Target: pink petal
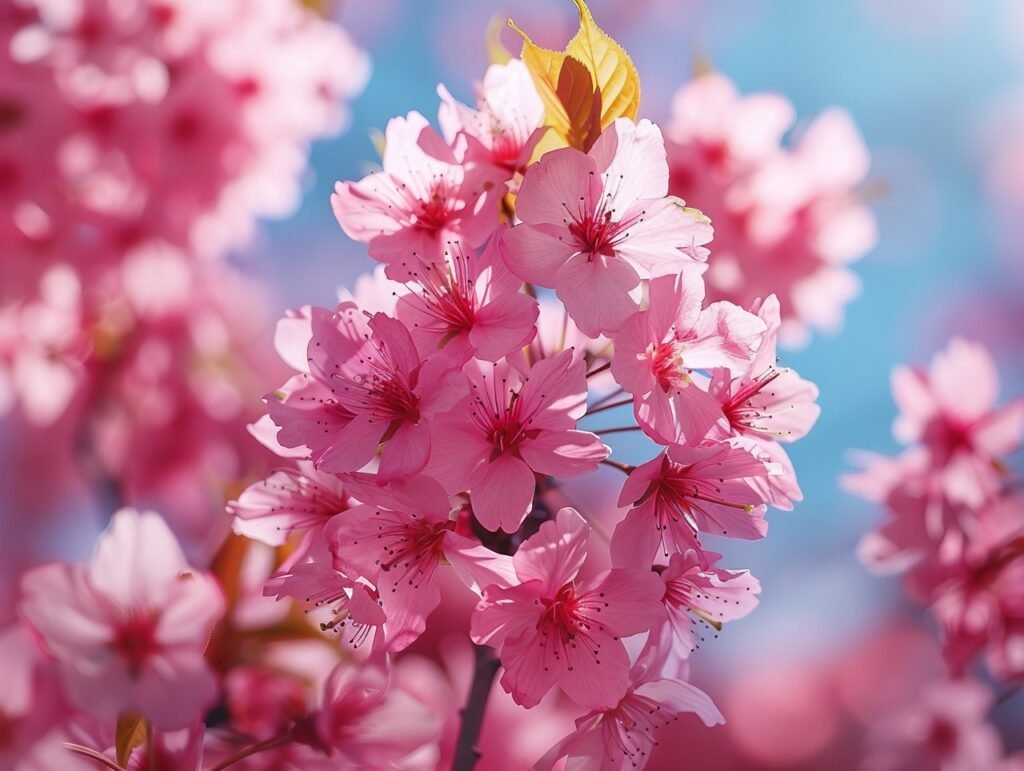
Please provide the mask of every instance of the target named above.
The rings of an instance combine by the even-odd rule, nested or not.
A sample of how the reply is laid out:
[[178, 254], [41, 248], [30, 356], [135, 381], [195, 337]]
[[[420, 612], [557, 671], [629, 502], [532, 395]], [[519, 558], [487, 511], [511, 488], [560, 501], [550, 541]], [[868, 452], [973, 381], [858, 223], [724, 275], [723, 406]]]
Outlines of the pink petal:
[[584, 333], [593, 337], [603, 333], [611, 333], [617, 330], [630, 315], [637, 310], [641, 297], [640, 279], [633, 267], [626, 261], [613, 256], [577, 254], [566, 262], [557, 272], [555, 284], [557, 295], [563, 302], [573, 320]]
[[534, 471], [547, 475], [564, 478], [571, 478], [591, 472], [609, 455], [610, 449], [603, 444], [598, 436], [587, 432], [574, 431], [541, 431], [536, 437], [525, 440], [519, 447], [521, 456]]
[[430, 430], [425, 422], [414, 423], [405, 420], [382, 448], [378, 474], [380, 481], [385, 482], [390, 480], [407, 478], [416, 474], [424, 468], [430, 455]]
[[564, 508], [559, 511], [554, 519], [543, 523], [537, 532], [522, 544], [513, 558], [517, 575], [523, 583], [533, 580], [542, 582], [545, 592], [554, 593], [576, 576], [586, 559], [590, 527], [574, 509]]
[[189, 567], [175, 537], [161, 517], [151, 512], [140, 514], [132, 509], [123, 509], [114, 514], [110, 524], [98, 540], [95, 553], [89, 569], [89, 580], [96, 589], [125, 607], [144, 606], [159, 606], [170, 587]]
[[506, 231], [501, 238], [501, 251], [506, 264], [511, 272], [521, 279], [542, 287], [552, 288], [556, 286], [557, 272], [577, 250], [575, 246], [564, 240], [566, 231], [562, 226], [543, 224], [536, 225], [521, 224]]
[[313, 457], [314, 463], [318, 470], [331, 473], [340, 473], [359, 470], [366, 466], [375, 456], [380, 442], [388, 427], [387, 423], [364, 415], [357, 415], [332, 436], [330, 443]]
[[661, 540], [651, 502], [630, 509], [625, 518], [619, 522], [613, 533], [610, 548], [612, 564], [618, 567], [649, 567], [656, 558]]
[[601, 183], [596, 173], [597, 167], [593, 159], [573, 148], [563, 148], [546, 153], [539, 161], [530, 167], [521, 184], [516, 203], [516, 213], [521, 220], [529, 225], [548, 224], [563, 227], [567, 204], [575, 211], [582, 195], [595, 202], [600, 198]]
[[507, 587], [519, 582], [514, 567], [512, 558], [506, 555], [497, 554], [476, 541], [454, 533], [449, 533], [445, 538], [445, 556], [463, 583], [479, 596], [486, 587]]
[[604, 130], [589, 152], [600, 172], [606, 188], [614, 192], [609, 207], [622, 213], [638, 199], [663, 197], [668, 193], [669, 173], [664, 142], [661, 132], [657, 125], [646, 119], [636, 123], [626, 118], [620, 118]]
[[650, 561], [642, 568], [612, 568], [577, 590], [581, 598], [586, 596], [601, 608], [592, 617], [618, 637], [627, 637], [645, 632], [664, 620], [665, 614], [661, 601], [665, 588], [661, 578], [650, 569]]
[[582, 706], [593, 709], [615, 707], [628, 690], [629, 658], [621, 641], [608, 633], [590, 632], [588, 645], [566, 646], [561, 673], [558, 683], [571, 699]]
[[474, 515], [483, 527], [491, 531], [503, 530], [509, 533], [515, 532], [531, 509], [536, 485], [535, 476], [525, 462], [510, 453], [504, 453], [485, 463], [475, 480], [470, 495]]
[[517, 293], [503, 296], [485, 305], [478, 311], [469, 335], [476, 357], [488, 361], [496, 361], [503, 356], [529, 343], [535, 333], [535, 325], [539, 310], [536, 300], [524, 294]]

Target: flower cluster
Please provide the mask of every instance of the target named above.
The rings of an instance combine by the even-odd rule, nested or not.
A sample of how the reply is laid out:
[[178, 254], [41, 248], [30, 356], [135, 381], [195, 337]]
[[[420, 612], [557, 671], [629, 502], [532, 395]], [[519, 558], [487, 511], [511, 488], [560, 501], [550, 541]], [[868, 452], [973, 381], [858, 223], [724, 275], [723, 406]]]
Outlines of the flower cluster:
[[[967, 677], [976, 659], [983, 658], [990, 677], [998, 682], [1019, 683], [1024, 679], [1024, 504], [1020, 479], [1005, 461], [1024, 441], [1024, 398], [998, 407], [999, 379], [994, 362], [985, 347], [956, 338], [932, 360], [931, 367], [898, 367], [892, 374], [892, 391], [900, 411], [893, 427], [896, 438], [909, 447], [896, 457], [864, 455], [864, 469], [843, 479], [846, 489], [885, 508], [886, 520], [861, 541], [860, 554], [866, 565], [880, 572], [904, 574], [909, 595], [928, 608], [938, 628], [952, 681], [939, 687], [906, 719], [921, 728], [925, 715], [933, 715], [937, 733], [928, 749], [949, 764], [955, 757], [971, 768], [995, 768], [1002, 752], [997, 735], [989, 725], [979, 725], [996, 700], [984, 685]], [[942, 705], [957, 701], [955, 711]], [[970, 389], [964, 389], [964, 377], [970, 378]], [[951, 700], [942, 690], [960, 695]], [[904, 739], [916, 732], [907, 730]]]
[[804, 128], [790, 148], [779, 143], [794, 121], [794, 108], [784, 96], [770, 93], [741, 96], [726, 76], [708, 72], [682, 87], [673, 98], [671, 119], [666, 128], [672, 193], [697, 202], [715, 224], [715, 259], [709, 266], [706, 279], [712, 296], [745, 305], [772, 292], [782, 299], [783, 341], [789, 345], [805, 343], [812, 329], [835, 330], [841, 324], [843, 307], [859, 292], [859, 281], [847, 266], [871, 250], [876, 238], [874, 218], [865, 204], [863, 187], [869, 168], [869, 155], [850, 117], [840, 109], [829, 109]]
[[0, 190], [4, 202], [0, 234], [2, 298], [26, 293], [45, 268], [60, 260], [86, 272], [130, 259], [137, 250], [161, 246], [193, 255], [212, 256], [247, 239], [254, 217], [286, 214], [296, 205], [308, 141], [342, 127], [348, 118], [341, 98], [354, 96], [366, 81], [367, 62], [339, 27], [325, 22], [295, 3], [235, 0], [210, 4], [194, 0], [19, 0], [0, 15]]
[[[409, 646], [432, 634], [433, 620], [462, 594], [475, 600], [467, 631], [478, 648], [477, 675], [501, 665], [500, 687], [522, 708], [538, 708], [554, 690], [566, 695], [580, 716], [574, 729], [537, 763], [551, 769], [561, 758], [608, 770], [645, 765], [660, 726], [690, 712], [712, 726], [723, 719], [708, 696], [686, 681], [687, 662], [706, 632], [752, 611], [761, 585], [746, 571], [721, 568], [704, 537], [763, 539], [767, 504], [786, 509], [802, 496], [783, 445], [804, 436], [817, 417], [816, 387], [775, 362], [781, 306], [773, 294], [744, 308], [724, 300], [706, 304], [704, 279], [712, 232], [710, 220], [669, 193], [669, 166], [661, 130], [648, 120], [614, 117], [587, 147], [543, 149], [545, 112], [526, 65], [515, 59], [488, 70], [475, 109], [454, 102], [443, 88], [438, 132], [417, 112], [388, 123], [380, 172], [336, 186], [331, 205], [344, 232], [363, 243], [382, 268], [335, 308], [298, 308], [279, 323], [276, 347], [295, 374], [266, 397], [269, 413], [252, 430], [269, 448], [297, 462], [250, 487], [231, 504], [237, 533], [290, 551], [265, 591], [301, 601], [355, 656], [357, 670], [400, 667]], [[608, 547], [592, 538], [604, 529], [597, 514], [572, 505], [571, 481], [605, 466], [626, 473]], [[610, 436], [633, 431], [646, 439], [654, 457], [637, 467], [611, 459]], [[454, 758], [477, 741], [463, 724]], [[601, 418], [627, 415], [627, 425], [600, 427]], [[470, 700], [464, 715], [483, 708]]]
[[[0, 12], [0, 363], [0, 415], [7, 415], [26, 468], [5, 467], [3, 485], [20, 504], [34, 511], [63, 508], [88, 485], [105, 517], [121, 504], [159, 507], [193, 556], [209, 557], [228, 531], [218, 507], [233, 482], [265, 467], [242, 433], [260, 391], [256, 385], [274, 370], [255, 342], [262, 330], [261, 289], [217, 258], [248, 240], [257, 217], [282, 215], [296, 206], [310, 141], [347, 124], [346, 100], [363, 87], [368, 63], [342, 29], [295, 3], [272, 0], [206, 3], [195, 0], [18, 0]], [[39, 479], [26, 469], [50, 467], [46, 490], [30, 489]], [[152, 441], [175, 433], [175, 442]]]

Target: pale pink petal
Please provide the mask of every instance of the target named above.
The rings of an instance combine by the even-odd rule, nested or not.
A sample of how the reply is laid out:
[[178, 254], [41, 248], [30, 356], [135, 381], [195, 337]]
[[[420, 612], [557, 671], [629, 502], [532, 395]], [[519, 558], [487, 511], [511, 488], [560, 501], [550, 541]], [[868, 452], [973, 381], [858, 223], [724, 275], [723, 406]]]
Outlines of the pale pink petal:
[[596, 202], [600, 196], [601, 183], [596, 173], [597, 167], [593, 159], [575, 149], [563, 148], [546, 153], [539, 161], [530, 167], [521, 184], [516, 203], [516, 213], [521, 220], [529, 225], [548, 224], [563, 226], [567, 205], [576, 212], [581, 196]]
[[600, 575], [586, 585], [579, 588], [577, 593], [581, 598], [585, 597], [597, 604], [598, 611], [592, 615], [593, 619], [603, 625], [617, 637], [627, 637], [645, 632], [664, 620], [665, 615], [661, 601], [665, 588], [659, 576], [650, 569], [650, 561], [642, 568], [614, 568]]
[[577, 254], [566, 262], [557, 272], [555, 284], [558, 297], [562, 300], [573, 320], [582, 331], [592, 337], [617, 330], [628, 317], [638, 309], [641, 296], [640, 278], [632, 266], [624, 260], [604, 255]]
[[638, 567], [650, 566], [656, 557], [661, 539], [654, 513], [650, 502], [630, 509], [625, 518], [619, 522], [613, 533], [610, 548], [612, 564], [618, 567]]
[[503, 356], [529, 343], [535, 333], [535, 325], [539, 310], [536, 300], [524, 294], [517, 293], [503, 296], [483, 306], [477, 313], [469, 335], [476, 357], [488, 361], [496, 361]]
[[541, 524], [538, 532], [524, 542], [513, 557], [516, 572], [522, 582], [536, 580], [542, 582], [545, 592], [555, 593], [565, 584], [574, 579], [586, 559], [590, 528], [577, 511], [570, 508], [562, 508], [554, 519]]
[[360, 470], [374, 458], [379, 444], [388, 427], [388, 423], [363, 415], [357, 415], [332, 436], [329, 444], [320, 451], [313, 454], [313, 460], [317, 469], [324, 472], [337, 473]]
[[505, 262], [511, 273], [523, 280], [544, 287], [555, 288], [558, 271], [577, 250], [575, 246], [564, 240], [565, 228], [555, 225], [543, 224], [535, 225], [521, 224], [506, 231], [501, 237], [500, 248]]

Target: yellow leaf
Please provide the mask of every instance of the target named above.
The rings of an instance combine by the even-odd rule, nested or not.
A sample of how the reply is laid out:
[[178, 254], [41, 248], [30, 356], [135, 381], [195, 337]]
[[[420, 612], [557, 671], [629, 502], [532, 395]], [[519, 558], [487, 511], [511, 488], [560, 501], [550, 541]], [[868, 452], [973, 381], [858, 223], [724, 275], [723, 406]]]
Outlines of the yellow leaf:
[[138, 713], [129, 711], [121, 714], [117, 723], [115, 737], [115, 751], [117, 761], [122, 767], [126, 766], [133, 750], [145, 744], [147, 740], [147, 725], [145, 719]]
[[500, 16], [494, 16], [488, 23], [485, 33], [485, 41], [488, 59], [491, 64], [498, 64], [503, 65], [508, 63], [512, 57], [511, 53], [507, 50], [501, 40], [501, 31], [503, 27]]
[[[597, 26], [584, 0], [574, 0], [579, 14], [579, 30], [562, 52], [549, 50], [537, 45], [509, 19], [509, 24], [523, 39], [522, 59], [545, 105], [545, 123], [564, 144], [586, 151], [596, 138], [598, 133], [621, 116], [636, 120], [639, 111], [640, 89], [639, 76], [630, 58], [620, 45]], [[583, 76], [584, 70], [589, 78], [589, 84]]]

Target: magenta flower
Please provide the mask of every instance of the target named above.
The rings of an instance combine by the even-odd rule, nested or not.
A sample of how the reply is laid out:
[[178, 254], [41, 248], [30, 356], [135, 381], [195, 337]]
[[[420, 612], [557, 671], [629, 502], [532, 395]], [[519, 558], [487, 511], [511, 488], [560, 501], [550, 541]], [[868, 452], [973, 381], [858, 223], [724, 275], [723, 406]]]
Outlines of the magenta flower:
[[202, 656], [214, 624], [223, 612], [223, 599], [217, 584], [208, 575], [192, 571], [168, 527], [158, 515], [124, 509], [115, 514], [108, 528], [100, 538], [90, 566], [52, 564], [30, 570], [22, 579], [21, 615], [38, 633], [52, 656], [60, 663], [66, 694], [77, 707], [91, 714], [112, 719], [125, 710], [137, 710], [158, 727], [170, 730], [186, 727], [214, 702], [217, 692], [216, 678]]
[[593, 433], [575, 430], [576, 421], [585, 413], [587, 388], [582, 358], [575, 360], [571, 349], [550, 358], [539, 361], [522, 374], [507, 363], [467, 365], [466, 371], [471, 387], [470, 395], [452, 410], [440, 417], [433, 429], [434, 444], [428, 472], [442, 482], [451, 494], [468, 490], [475, 517], [486, 529], [515, 532], [531, 508], [538, 474], [572, 478], [594, 470], [609, 451]]
[[[924, 444], [943, 492], [951, 502], [978, 507], [997, 491], [1003, 478], [998, 459], [1018, 449], [1024, 436], [1024, 399], [1017, 399], [1002, 408], [996, 407], [1000, 380], [991, 357], [983, 347], [960, 339], [953, 339], [945, 351], [935, 355], [929, 372], [920, 368], [900, 367], [892, 373], [892, 391], [901, 412], [894, 425], [894, 433], [901, 442]], [[964, 378], [969, 372], [970, 387], [965, 389]]]
[[463, 164], [453, 148], [446, 143], [419, 113], [411, 112], [404, 118], [394, 118], [388, 123], [382, 171], [368, 176], [358, 182], [338, 182], [331, 200], [332, 210], [348, 237], [367, 244], [370, 256], [386, 264], [388, 277], [404, 281], [424, 265], [441, 260], [445, 244], [458, 240], [470, 247], [480, 246], [497, 226], [499, 201], [506, 191], [502, 171], [486, 164]]
[[306, 446], [317, 470], [337, 473], [363, 469], [376, 455], [381, 444], [379, 475], [384, 480], [415, 474], [424, 467], [430, 454], [430, 419], [462, 396], [457, 383], [458, 366], [442, 354], [422, 361], [409, 333], [400, 322], [378, 312], [366, 323], [354, 303], [341, 303], [333, 314], [321, 308], [312, 310], [312, 337], [309, 343], [309, 372], [294, 376], [278, 393], [267, 396], [271, 418], [281, 428], [276, 439], [285, 447]]
[[642, 280], [680, 272], [687, 264], [706, 259], [707, 250], [700, 247], [711, 240], [712, 230], [705, 217], [684, 207], [680, 199], [668, 197], [668, 168], [660, 129], [645, 119], [637, 124], [621, 118], [602, 133], [588, 154], [569, 148], [548, 152], [525, 173], [515, 208], [522, 223], [507, 232], [502, 242], [510, 269], [523, 280], [555, 290], [579, 328], [591, 336], [616, 330], [640, 306], [643, 293]]
[[331, 767], [373, 769], [434, 767], [436, 763], [437, 744], [442, 726], [440, 717], [406, 690], [395, 685], [385, 668], [373, 665], [358, 667], [342, 662], [330, 674], [324, 686], [321, 704], [313, 716], [316, 737], [324, 750], [332, 759]]
[[425, 357], [442, 350], [461, 364], [474, 357], [486, 361], [495, 361], [527, 345], [534, 335], [538, 311], [537, 301], [520, 291], [522, 283], [510, 273], [493, 248], [484, 250], [480, 255], [465, 252], [457, 242], [446, 247], [444, 260], [423, 267], [417, 271], [409, 285], [411, 291], [399, 298], [396, 314], [409, 330], [420, 354]]
[[746, 480], [780, 472], [778, 468], [767, 465], [745, 450], [723, 444], [703, 447], [671, 446], [663, 453], [632, 471], [623, 486], [618, 502], [619, 506], [631, 505], [630, 510], [614, 531], [611, 544], [613, 564], [623, 566], [649, 566], [660, 551], [665, 559], [677, 552], [684, 553], [688, 550], [702, 551], [698, 538], [699, 532], [750, 540], [763, 538], [767, 530], [764, 503]]
[[490, 584], [506, 585], [514, 579], [510, 559], [482, 546], [476, 538], [463, 530], [451, 516], [452, 506], [443, 488], [431, 478], [421, 476], [380, 486], [372, 475], [354, 474], [346, 477], [346, 485], [351, 493], [364, 503], [334, 517], [325, 528], [324, 534], [334, 558], [334, 567], [350, 577], [366, 579], [376, 587], [386, 617], [389, 650], [400, 650], [415, 640], [425, 628], [426, 618], [440, 602], [440, 590], [436, 582], [436, 572], [441, 565], [451, 565], [465, 585], [476, 592]]
[[608, 708], [621, 700], [628, 686], [629, 660], [621, 638], [648, 631], [665, 616], [659, 601], [664, 590], [657, 576], [647, 569], [613, 569], [583, 583], [575, 580], [586, 558], [589, 527], [574, 509], [559, 510], [555, 520], [544, 523], [518, 550], [512, 559], [519, 584], [505, 588], [495, 585], [487, 587], [472, 619], [471, 635], [474, 642], [498, 647], [505, 670], [500, 683], [519, 705], [531, 708], [555, 685], [560, 686], [575, 702], [590, 708]]
[[715, 303], [701, 310], [704, 293], [703, 281], [694, 272], [685, 271], [677, 277], [661, 277], [650, 282], [650, 308], [631, 316], [613, 337], [616, 352], [612, 362], [612, 372], [619, 384], [634, 397], [634, 410], [638, 422], [651, 437], [662, 443], [686, 442], [699, 443], [716, 423], [724, 419], [721, 404], [694, 378], [695, 371], [722, 368], [739, 372], [746, 369], [761, 343], [766, 330], [764, 322], [756, 316], [729, 303]]
[[713, 369], [709, 391], [720, 403], [728, 427], [723, 429], [719, 438], [732, 440], [759, 458], [781, 465], [785, 473], [750, 480], [767, 502], [781, 509], [792, 510], [794, 501], [803, 500], [791, 461], [780, 443], [791, 443], [808, 434], [821, 412], [817, 404], [818, 389], [814, 384], [800, 377], [794, 370], [778, 366], [776, 358], [776, 342], [781, 323], [779, 302], [773, 294], [753, 308], [768, 328], [754, 358], [739, 376], [724, 368]]
[[629, 771], [646, 765], [657, 742], [657, 731], [677, 721], [682, 714], [694, 713], [708, 727], [723, 724], [725, 720], [709, 696], [698, 688], [682, 680], [659, 676], [660, 667], [639, 661], [630, 671], [628, 691], [612, 708], [596, 709], [577, 719], [575, 730], [552, 747], [535, 765], [536, 771], [552, 771], [560, 758], [568, 758], [565, 769], [585, 769], [597, 771]]
[[352, 503], [337, 476], [318, 472], [308, 461], [300, 461], [297, 469], [277, 469], [265, 479], [251, 485], [243, 491], [237, 500], [229, 502], [227, 511], [234, 516], [233, 529], [235, 533], [272, 546], [279, 546], [285, 543], [291, 533], [298, 531], [314, 531], [325, 524], [330, 517], [350, 507]]
[[759, 582], [748, 570], [734, 571], [714, 567], [721, 556], [715, 553], [690, 550], [671, 555], [668, 566], [660, 573], [665, 586], [665, 594], [662, 601], [667, 611], [667, 624], [669, 634], [664, 636], [655, 631], [651, 633], [649, 644], [668, 638], [671, 642], [672, 652], [677, 658], [684, 659], [699, 647], [703, 639], [701, 627], [719, 629], [723, 623], [739, 619], [751, 613], [758, 604]]

